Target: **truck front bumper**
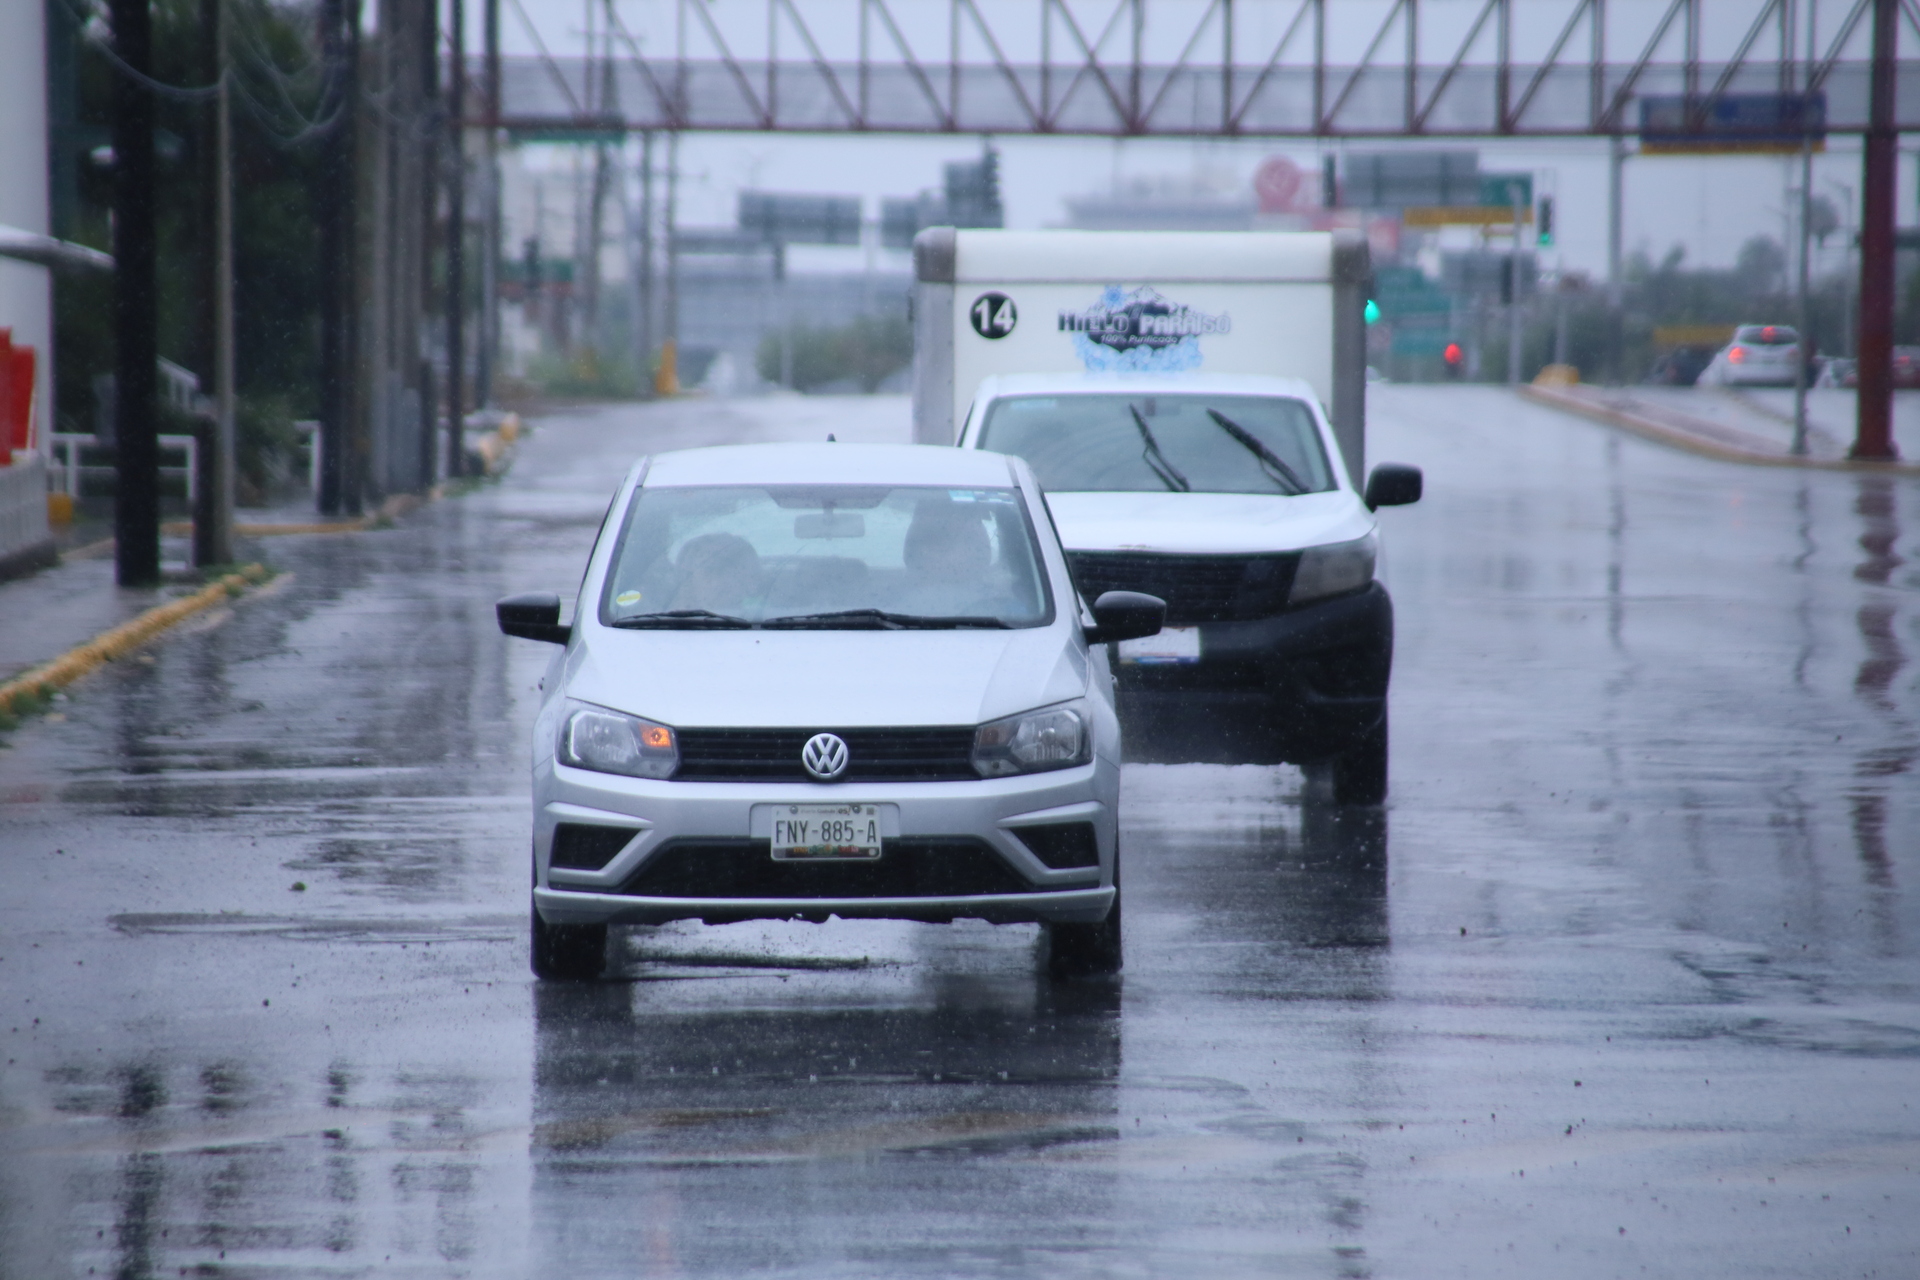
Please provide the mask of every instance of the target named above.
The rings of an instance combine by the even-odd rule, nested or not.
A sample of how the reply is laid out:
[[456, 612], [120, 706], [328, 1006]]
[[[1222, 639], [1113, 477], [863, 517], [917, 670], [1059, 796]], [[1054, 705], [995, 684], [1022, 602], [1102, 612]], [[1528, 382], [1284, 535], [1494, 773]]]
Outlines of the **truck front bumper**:
[[1180, 664], [1115, 664], [1118, 706], [1125, 733], [1126, 758], [1136, 762], [1302, 763], [1334, 756], [1356, 744], [1384, 715], [1393, 648], [1393, 613], [1390, 595], [1377, 581], [1362, 591], [1295, 608], [1265, 619], [1202, 624], [1200, 661]]

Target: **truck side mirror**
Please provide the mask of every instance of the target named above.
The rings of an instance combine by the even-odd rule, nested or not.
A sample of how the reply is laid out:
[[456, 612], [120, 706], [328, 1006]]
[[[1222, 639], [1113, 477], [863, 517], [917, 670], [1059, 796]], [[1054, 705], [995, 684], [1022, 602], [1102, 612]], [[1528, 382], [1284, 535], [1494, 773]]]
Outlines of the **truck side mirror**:
[[529, 593], [502, 599], [496, 603], [496, 616], [500, 630], [507, 636], [564, 644], [569, 643], [572, 628], [559, 622], [561, 603], [559, 596], [552, 593]]
[[1142, 593], [1127, 591], [1109, 591], [1101, 594], [1091, 607], [1095, 625], [1085, 631], [1088, 645], [1109, 643], [1152, 636], [1160, 632], [1164, 625], [1167, 605], [1161, 598]]
[[1423, 474], [1419, 468], [1403, 464], [1383, 463], [1373, 469], [1367, 481], [1364, 498], [1368, 508], [1376, 511], [1379, 507], [1411, 504], [1419, 501], [1423, 493]]

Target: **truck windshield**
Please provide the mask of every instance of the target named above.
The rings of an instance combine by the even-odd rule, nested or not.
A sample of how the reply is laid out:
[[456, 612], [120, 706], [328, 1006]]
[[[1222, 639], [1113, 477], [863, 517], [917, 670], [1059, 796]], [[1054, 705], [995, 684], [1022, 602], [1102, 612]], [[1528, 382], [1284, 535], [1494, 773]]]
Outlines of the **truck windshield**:
[[1299, 400], [1282, 396], [1100, 393], [1003, 398], [992, 404], [979, 437], [982, 447], [1025, 458], [1044, 488], [1056, 492], [1094, 491], [1201, 492], [1288, 495], [1336, 488], [1310, 409]]
[[1033, 530], [1013, 489], [959, 489], [865, 485], [642, 488], [635, 496], [607, 578], [600, 614], [603, 625], [626, 628], [882, 629], [944, 627], [1032, 627], [1051, 622], [1052, 611]]

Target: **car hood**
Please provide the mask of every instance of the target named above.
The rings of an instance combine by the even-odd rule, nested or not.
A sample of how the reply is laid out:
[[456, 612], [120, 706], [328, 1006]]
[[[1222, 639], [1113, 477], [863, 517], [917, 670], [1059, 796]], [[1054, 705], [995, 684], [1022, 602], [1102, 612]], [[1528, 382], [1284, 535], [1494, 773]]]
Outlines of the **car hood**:
[[1362, 537], [1375, 526], [1372, 515], [1354, 494], [1343, 490], [1297, 496], [1120, 492], [1049, 492], [1048, 502], [1065, 548], [1076, 551], [1158, 551], [1196, 554], [1288, 551]]
[[680, 726], [699, 727], [851, 727], [973, 724], [1084, 694], [1089, 668], [1068, 627], [1057, 625], [1008, 631], [621, 631], [593, 625], [566, 657], [567, 696]]

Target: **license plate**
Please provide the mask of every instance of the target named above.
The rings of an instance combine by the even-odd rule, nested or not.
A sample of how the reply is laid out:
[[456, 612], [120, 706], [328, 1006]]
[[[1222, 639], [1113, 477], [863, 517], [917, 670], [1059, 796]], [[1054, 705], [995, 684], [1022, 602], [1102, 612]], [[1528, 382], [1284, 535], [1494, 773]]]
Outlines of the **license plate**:
[[1198, 663], [1201, 657], [1200, 629], [1196, 627], [1168, 627], [1153, 636], [1124, 641], [1119, 644], [1119, 657], [1123, 665], [1146, 665]]
[[882, 854], [881, 823], [878, 805], [846, 804], [777, 805], [772, 816], [771, 855], [775, 860], [877, 860]]

